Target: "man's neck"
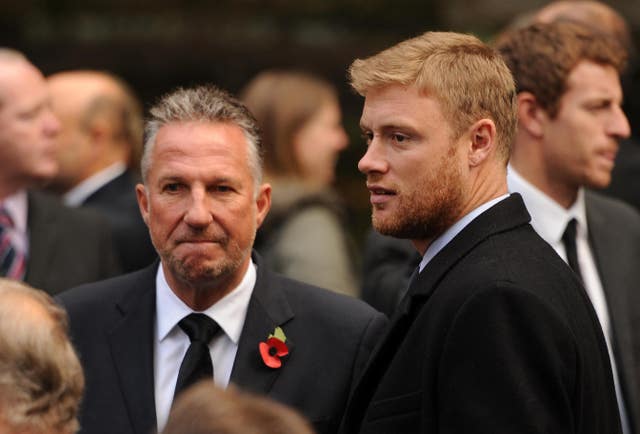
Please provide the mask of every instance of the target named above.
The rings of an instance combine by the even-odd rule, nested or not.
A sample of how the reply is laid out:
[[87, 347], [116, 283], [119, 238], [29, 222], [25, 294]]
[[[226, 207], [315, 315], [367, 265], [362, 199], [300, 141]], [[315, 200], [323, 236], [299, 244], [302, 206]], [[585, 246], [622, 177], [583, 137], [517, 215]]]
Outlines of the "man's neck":
[[537, 165], [529, 163], [523, 163], [515, 157], [510, 164], [520, 176], [565, 209], [569, 209], [575, 202], [577, 198], [579, 187], [570, 185], [562, 180], [555, 171], [543, 164]]

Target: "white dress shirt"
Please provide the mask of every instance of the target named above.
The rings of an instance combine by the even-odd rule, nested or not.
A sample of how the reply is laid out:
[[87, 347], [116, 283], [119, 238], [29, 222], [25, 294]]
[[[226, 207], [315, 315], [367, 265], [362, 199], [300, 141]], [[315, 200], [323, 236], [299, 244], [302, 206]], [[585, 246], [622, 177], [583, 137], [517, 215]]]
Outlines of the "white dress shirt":
[[421, 272], [428, 263], [461, 231], [479, 215], [499, 202], [507, 198], [510, 195], [506, 194], [481, 205], [464, 216], [431, 243], [425, 252], [422, 260], [419, 265], [419, 272]]
[[[156, 318], [154, 346], [154, 366], [155, 400], [158, 432], [162, 430], [166, 424], [173, 399], [179, 368], [190, 344], [190, 339], [178, 326], [179, 321], [194, 311], [180, 300], [170, 288], [165, 278], [163, 267], [159, 265], [156, 280]], [[240, 284], [232, 291], [209, 308], [202, 312], [214, 320], [222, 330], [209, 344], [210, 352], [214, 369], [214, 382], [223, 388], [228, 385], [249, 303], [256, 280], [256, 267], [252, 260]]]
[[607, 302], [592, 250], [589, 243], [588, 225], [586, 215], [586, 209], [583, 189], [579, 189], [576, 201], [568, 210], [563, 207], [522, 177], [513, 167], [509, 166], [507, 176], [509, 191], [520, 193], [531, 216], [531, 224], [536, 231], [558, 254], [567, 263], [567, 256], [562, 237], [567, 225], [570, 220], [575, 218], [577, 222], [576, 245], [578, 260], [584, 286], [598, 317], [606, 342], [612, 369], [616, 392], [622, 419], [623, 433], [630, 432], [623, 398], [621, 392], [616, 362], [613, 354], [611, 340], [612, 333]]
[[66, 193], [63, 195], [63, 201], [67, 206], [76, 207], [80, 206], [86, 199], [99, 189], [126, 171], [126, 165], [121, 162], [116, 162], [79, 183]]

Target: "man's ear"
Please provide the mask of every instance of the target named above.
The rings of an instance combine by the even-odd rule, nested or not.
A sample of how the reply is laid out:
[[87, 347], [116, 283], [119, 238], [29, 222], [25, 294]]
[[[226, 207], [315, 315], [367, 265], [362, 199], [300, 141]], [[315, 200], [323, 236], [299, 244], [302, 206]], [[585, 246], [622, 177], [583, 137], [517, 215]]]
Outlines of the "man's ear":
[[494, 152], [496, 145], [496, 128], [492, 119], [481, 119], [472, 125], [469, 130], [470, 146], [468, 152], [469, 167], [474, 167], [479, 165], [485, 160]]
[[271, 203], [271, 196], [272, 188], [270, 184], [264, 184], [260, 185], [256, 199], [257, 212], [256, 217], [256, 227], [259, 228], [266, 217], [270, 209]]
[[520, 92], [517, 96], [518, 124], [518, 128], [536, 138], [540, 138], [543, 134], [544, 128], [543, 129], [544, 122], [548, 117], [547, 113], [539, 104], [535, 96], [529, 92]]
[[136, 184], [136, 194], [139, 207], [143, 220], [148, 227], [149, 225], [149, 205], [145, 187], [143, 184]]

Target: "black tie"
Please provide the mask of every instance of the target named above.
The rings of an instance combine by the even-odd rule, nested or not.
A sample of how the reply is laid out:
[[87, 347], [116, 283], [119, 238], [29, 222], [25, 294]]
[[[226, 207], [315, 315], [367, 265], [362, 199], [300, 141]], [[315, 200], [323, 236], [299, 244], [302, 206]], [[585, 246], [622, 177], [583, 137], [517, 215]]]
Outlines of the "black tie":
[[180, 366], [174, 394], [174, 399], [182, 391], [199, 380], [206, 378], [213, 379], [213, 367], [209, 350], [208, 344], [214, 336], [220, 329], [217, 323], [206, 315], [199, 313], [192, 313], [179, 322], [179, 327], [189, 336], [191, 343]]
[[582, 276], [578, 259], [576, 244], [577, 220], [573, 217], [568, 223], [562, 238], [565, 248], [567, 257], [567, 261], [569, 265], [573, 270], [580, 280], [582, 281]]

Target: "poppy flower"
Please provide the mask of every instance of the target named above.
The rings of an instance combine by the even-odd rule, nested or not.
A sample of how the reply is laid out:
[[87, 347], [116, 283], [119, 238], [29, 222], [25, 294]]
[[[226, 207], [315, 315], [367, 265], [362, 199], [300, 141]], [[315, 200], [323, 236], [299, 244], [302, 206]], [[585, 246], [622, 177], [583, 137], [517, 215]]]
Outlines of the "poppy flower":
[[275, 369], [280, 368], [282, 365], [281, 357], [288, 355], [289, 350], [285, 342], [286, 338], [280, 327], [277, 327], [273, 334], [269, 335], [267, 342], [259, 342], [259, 349], [262, 359], [266, 366]]

